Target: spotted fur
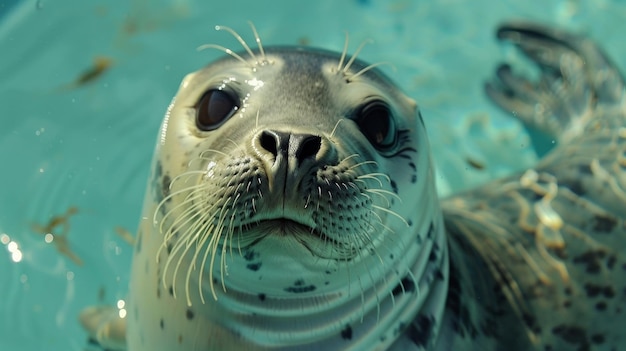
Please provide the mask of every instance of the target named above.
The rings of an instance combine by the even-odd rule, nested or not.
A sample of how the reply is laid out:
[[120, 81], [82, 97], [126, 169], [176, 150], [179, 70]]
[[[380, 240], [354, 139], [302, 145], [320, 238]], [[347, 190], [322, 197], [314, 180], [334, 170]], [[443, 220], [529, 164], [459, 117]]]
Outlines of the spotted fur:
[[[105, 308], [88, 309], [81, 317], [92, 337], [108, 349], [153, 350], [361, 349], [367, 350], [616, 350], [624, 343], [626, 260], [621, 250], [626, 242], [626, 112], [623, 81], [616, 69], [589, 39], [532, 24], [510, 23], [499, 28], [498, 38], [512, 43], [539, 65], [540, 81], [529, 82], [504, 64], [486, 90], [491, 99], [529, 126], [553, 136], [559, 143], [536, 167], [438, 202], [423, 121], [415, 105], [375, 68], [346, 56], [310, 49], [274, 48], [251, 50], [233, 30], [246, 52], [238, 54], [212, 44], [230, 55], [187, 77], [166, 115], [157, 147], [134, 256], [127, 318], [122, 321]], [[234, 112], [213, 124], [214, 118], [198, 121], [204, 98], [216, 90], [225, 90], [239, 102]]]

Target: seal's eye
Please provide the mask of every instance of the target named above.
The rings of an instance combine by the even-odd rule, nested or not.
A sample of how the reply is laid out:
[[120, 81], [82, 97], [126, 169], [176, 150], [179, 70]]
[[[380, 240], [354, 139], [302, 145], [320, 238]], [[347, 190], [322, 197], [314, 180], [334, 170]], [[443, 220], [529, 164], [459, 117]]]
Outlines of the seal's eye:
[[222, 90], [213, 89], [206, 92], [199, 101], [196, 107], [196, 123], [198, 128], [204, 131], [213, 130], [217, 128], [237, 111], [239, 107], [236, 100], [228, 93]]
[[386, 104], [380, 101], [374, 101], [365, 105], [357, 112], [356, 121], [362, 132], [377, 149], [387, 149], [393, 146], [396, 141], [396, 127], [391, 112]]

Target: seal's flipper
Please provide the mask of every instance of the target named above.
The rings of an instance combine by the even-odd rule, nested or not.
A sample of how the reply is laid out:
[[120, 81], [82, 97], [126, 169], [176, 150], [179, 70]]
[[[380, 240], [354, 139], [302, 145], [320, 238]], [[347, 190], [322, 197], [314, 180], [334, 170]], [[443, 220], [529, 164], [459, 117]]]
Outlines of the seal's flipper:
[[486, 85], [487, 94], [501, 107], [517, 116], [527, 125], [535, 127], [558, 139], [559, 146], [544, 158], [535, 169], [540, 172], [546, 172], [559, 179], [559, 184], [565, 186], [578, 196], [585, 195], [586, 200], [593, 200], [595, 204], [623, 218], [623, 207], [626, 200], [625, 156], [626, 150], [626, 95], [623, 77], [597, 45], [587, 38], [534, 24], [522, 23], [510, 23], [499, 27], [497, 34], [498, 38], [512, 43], [536, 63], [541, 73], [538, 81], [533, 82], [513, 73], [512, 69], [505, 65], [500, 66], [496, 72], [497, 80]]
[[[497, 69], [495, 82], [486, 83], [486, 91], [491, 99], [508, 112], [512, 113], [529, 127], [537, 129], [557, 139], [561, 144], [569, 142], [589, 128], [589, 122], [597, 123], [597, 119], [592, 119], [598, 109], [606, 109], [613, 108], [624, 109], [624, 80], [618, 71], [602, 51], [588, 38], [534, 24], [513, 22], [502, 25], [497, 32], [498, 39], [514, 44], [540, 68], [540, 77], [538, 81], [533, 82], [515, 74], [508, 65], [504, 64]], [[612, 126], [620, 126], [622, 122], [613, 120]]]
[[126, 319], [119, 316], [119, 309], [112, 306], [92, 306], [84, 309], [80, 314], [79, 319], [82, 325], [89, 334], [90, 339], [94, 341], [105, 350], [110, 351], [121, 351], [126, 350]]
[[[496, 81], [487, 85], [487, 92], [494, 101], [529, 126], [533, 126], [558, 139], [559, 144], [533, 168], [442, 201], [446, 228], [450, 242], [452, 306], [479, 306], [487, 311], [473, 314], [493, 317], [489, 335], [493, 335], [500, 347], [490, 349], [525, 350], [609, 350], [624, 345], [623, 321], [626, 302], [619, 294], [626, 276], [626, 255], [623, 248], [626, 241], [626, 106], [623, 78], [599, 49], [586, 38], [533, 24], [514, 23], [501, 26], [498, 37], [514, 44], [540, 68], [540, 77], [535, 80], [524, 78], [505, 65], [498, 67]], [[475, 319], [452, 313], [456, 320], [470, 326], [480, 325]], [[494, 283], [490, 283], [488, 275], [471, 275], [463, 271], [490, 272]], [[490, 292], [482, 290], [493, 285], [497, 287]], [[490, 301], [503, 300], [490, 305]]]

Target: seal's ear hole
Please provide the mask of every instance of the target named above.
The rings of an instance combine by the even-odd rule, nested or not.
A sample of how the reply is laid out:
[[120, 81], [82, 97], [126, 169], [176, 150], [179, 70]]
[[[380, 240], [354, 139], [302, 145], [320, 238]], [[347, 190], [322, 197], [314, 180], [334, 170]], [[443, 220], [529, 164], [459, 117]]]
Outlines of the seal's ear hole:
[[355, 120], [362, 132], [377, 149], [388, 149], [394, 146], [396, 141], [396, 127], [389, 107], [384, 103], [380, 101], [373, 101], [363, 106], [357, 113]]
[[213, 130], [217, 128], [235, 113], [239, 107], [236, 100], [228, 93], [222, 90], [213, 89], [206, 92], [199, 101], [196, 107], [196, 124], [199, 129], [205, 131]]

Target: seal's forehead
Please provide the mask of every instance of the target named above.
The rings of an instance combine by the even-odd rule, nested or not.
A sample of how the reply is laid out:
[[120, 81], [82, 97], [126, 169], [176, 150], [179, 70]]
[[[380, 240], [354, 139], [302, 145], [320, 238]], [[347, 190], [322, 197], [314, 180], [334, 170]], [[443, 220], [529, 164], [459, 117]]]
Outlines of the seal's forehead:
[[[342, 59], [341, 54], [336, 52], [317, 48], [290, 46], [272, 46], [264, 49], [267, 58], [271, 62], [273, 58], [281, 61], [281, 74], [286, 75], [305, 75], [311, 77], [322, 76], [325, 67], [332, 67], [342, 71], [346, 65], [352, 58], [348, 55]], [[374, 67], [362, 74], [362, 77], [369, 80], [374, 83], [386, 86], [397, 88], [391, 80], [381, 71]], [[208, 65], [206, 68], [215, 68], [234, 65], [242, 68], [246, 67], [246, 63], [240, 62], [235, 58], [231, 56], [226, 56]], [[369, 64], [358, 59], [351, 61], [348, 71], [345, 73], [349, 76], [354, 74], [369, 66]], [[257, 73], [261, 73], [263, 69], [263, 65], [259, 65], [247, 52], [239, 52], [235, 54], [249, 62], [250, 67], [257, 65]], [[257, 50], [252, 50], [257, 60], [262, 60], [262, 54]]]

